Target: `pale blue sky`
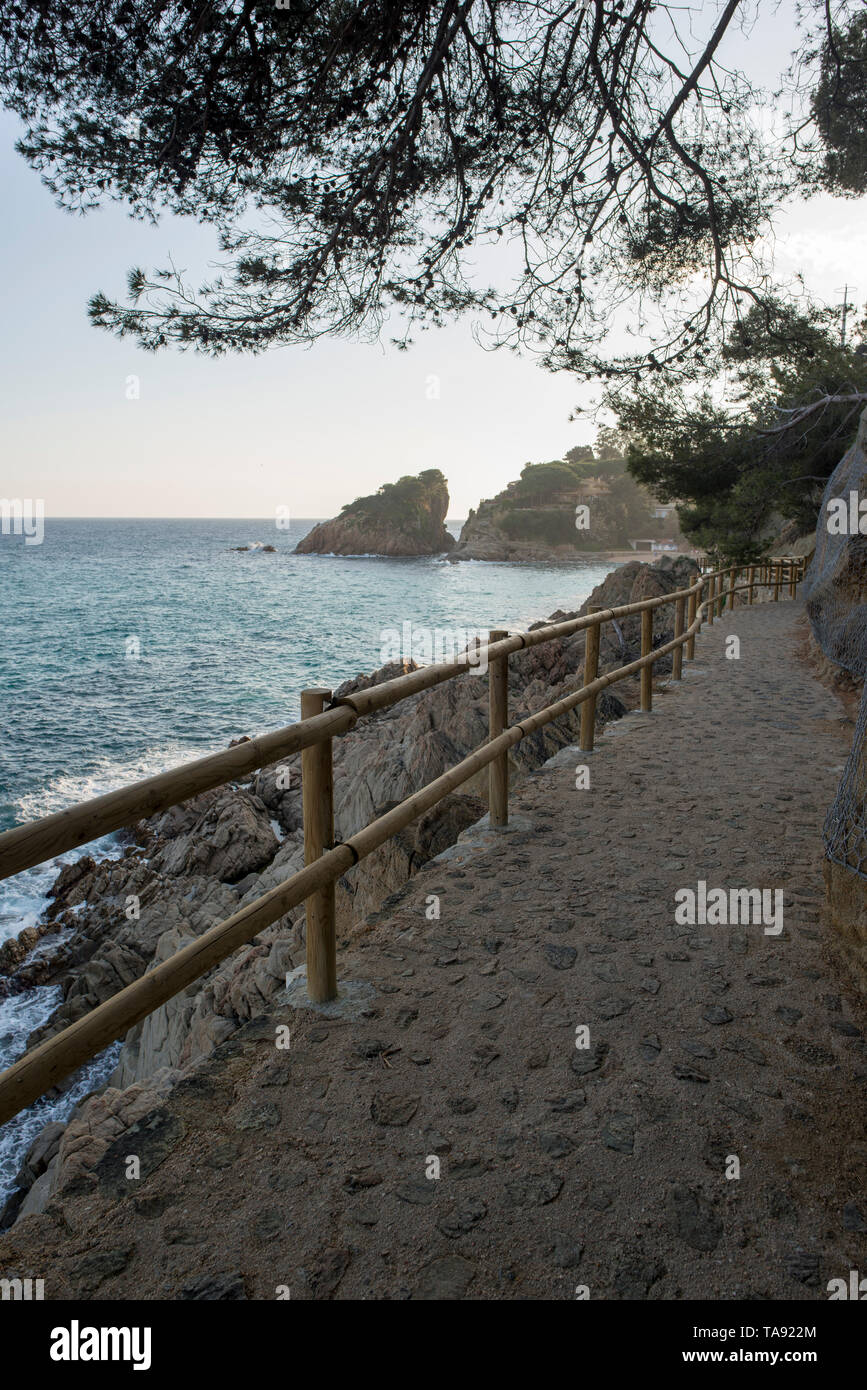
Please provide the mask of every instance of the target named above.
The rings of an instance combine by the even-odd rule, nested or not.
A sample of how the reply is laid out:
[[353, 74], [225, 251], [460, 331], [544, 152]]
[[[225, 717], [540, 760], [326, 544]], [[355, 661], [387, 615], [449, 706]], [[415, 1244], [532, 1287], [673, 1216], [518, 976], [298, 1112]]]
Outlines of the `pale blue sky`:
[[[202, 271], [216, 250], [211, 231], [170, 218], [155, 229], [130, 220], [116, 205], [79, 218], [59, 211], [38, 177], [12, 149], [17, 123], [8, 115], [0, 117], [0, 167], [6, 212], [0, 227], [3, 265], [3, 326], [0, 351], [5, 439], [0, 495], [45, 498], [46, 515], [138, 515], [271, 516], [281, 503], [297, 516], [328, 516], [353, 497], [408, 472], [439, 466], [448, 478], [455, 517], [503, 486], [527, 462], [561, 456], [568, 447], [592, 436], [591, 426], [567, 423], [577, 395], [574, 383], [506, 353], [488, 354], [473, 343], [469, 323], [422, 335], [412, 352], [346, 342], [320, 342], [309, 350], [283, 348], [256, 358], [209, 359], [171, 351], [153, 356], [90, 326], [86, 316], [87, 298], [98, 288], [122, 297], [129, 266], [164, 264], [169, 251], [178, 265]], [[140, 399], [126, 400], [128, 375], [140, 376]], [[440, 377], [440, 400], [427, 399], [430, 374]]]
[[[0, 176], [5, 194], [1, 227], [3, 328], [0, 352], [5, 437], [0, 475], [0, 496], [44, 499], [46, 515], [271, 517], [281, 504], [298, 517], [331, 515], [347, 501], [403, 474], [439, 466], [448, 477], [455, 518], [515, 478], [524, 462], [551, 459], [594, 435], [590, 421], [568, 423], [570, 409], [589, 395], [567, 376], [544, 373], [531, 358], [483, 351], [472, 339], [470, 322], [422, 335], [410, 352], [345, 342], [320, 342], [308, 351], [288, 347], [254, 358], [209, 359], [169, 351], [154, 357], [89, 326], [86, 301], [97, 288], [122, 298], [128, 267], [164, 265], [169, 254], [198, 281], [216, 252], [212, 231], [171, 218], [155, 229], [132, 221], [115, 205], [78, 219], [58, 210], [37, 176], [12, 149], [18, 128], [14, 117], [0, 113]], [[847, 279], [862, 304], [867, 296], [867, 200], [839, 202], [825, 198], [795, 208], [778, 226], [776, 257], [781, 276], [803, 268], [811, 291], [833, 303]], [[771, 4], [749, 38], [733, 37], [728, 61], [744, 62], [769, 79], [784, 65], [790, 45]], [[126, 399], [127, 377], [140, 377], [140, 399]], [[428, 376], [440, 377], [440, 399], [427, 399]]]

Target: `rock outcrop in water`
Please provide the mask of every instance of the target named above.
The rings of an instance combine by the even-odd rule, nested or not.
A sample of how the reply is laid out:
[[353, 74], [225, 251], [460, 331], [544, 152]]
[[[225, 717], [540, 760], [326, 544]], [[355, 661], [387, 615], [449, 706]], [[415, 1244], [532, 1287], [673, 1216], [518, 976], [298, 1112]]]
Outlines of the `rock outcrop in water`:
[[627, 547], [629, 539], [674, 535], [673, 522], [661, 522], [653, 518], [648, 496], [627, 473], [622, 459], [567, 459], [523, 468], [521, 475], [494, 498], [482, 501], [466, 520], [457, 545], [449, 556], [450, 561], [468, 560], [560, 563], [578, 561], [592, 554]]
[[405, 556], [438, 554], [451, 550], [456, 542], [445, 526], [449, 497], [446, 479], [438, 469], [424, 471], [416, 477], [405, 476], [396, 483], [383, 485], [376, 494], [358, 499], [344, 507], [339, 516], [316, 526], [296, 547], [296, 553]]
[[[210, 791], [132, 828], [120, 859], [97, 862], [88, 856], [63, 870], [54, 885], [54, 901], [40, 930], [62, 934], [54, 948], [45, 936], [39, 954], [19, 965], [15, 950], [6, 958], [7, 983], [12, 990], [53, 983], [62, 988], [63, 1001], [47, 1023], [28, 1039], [30, 1046], [54, 1034], [210, 928], [297, 871], [303, 864], [299, 755], [256, 772], [247, 785]], [[78, 1105], [63, 1134], [42, 1132], [26, 1157], [0, 1227], [15, 1219], [19, 1211], [38, 1212], [67, 1186], [94, 1185], [99, 1164], [112, 1142], [240, 1027], [268, 1011], [290, 972], [305, 960], [304, 911], [300, 906], [130, 1031], [124, 1042], [109, 1090]], [[453, 765], [487, 738], [488, 679], [468, 673], [365, 720], [334, 744], [336, 838], [342, 840]], [[487, 782], [484, 772], [345, 875], [337, 885], [339, 945], [367, 931], [373, 914], [384, 909], [412, 875], [485, 813]], [[580, 633], [514, 655], [510, 662], [509, 701], [514, 722], [580, 685], [585, 637]], [[650, 566], [634, 561], [610, 573], [586, 601], [610, 608], [686, 586], [696, 569], [686, 558]], [[511, 755], [513, 777], [528, 774], [578, 738], [581, 712], [576, 710], [518, 743]], [[622, 665], [640, 654], [640, 618], [604, 627], [599, 671]], [[637, 701], [637, 687], [631, 679], [599, 698], [599, 722], [617, 718]], [[340, 686], [338, 696], [392, 678], [403, 669], [394, 664]], [[658, 646], [671, 635], [672, 612], [666, 609], [654, 636]], [[660, 660], [657, 672], [670, 671], [670, 657]], [[547, 621], [577, 616], [561, 610]]]

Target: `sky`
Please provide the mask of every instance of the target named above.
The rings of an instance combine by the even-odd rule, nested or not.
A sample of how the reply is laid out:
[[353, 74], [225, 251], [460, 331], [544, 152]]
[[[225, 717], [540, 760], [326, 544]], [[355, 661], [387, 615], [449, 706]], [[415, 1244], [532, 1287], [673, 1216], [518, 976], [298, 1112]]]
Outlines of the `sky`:
[[271, 517], [279, 504], [296, 517], [329, 517], [346, 502], [404, 474], [440, 467], [449, 481], [454, 518], [498, 491], [529, 461], [545, 461], [594, 436], [592, 425], [567, 423], [578, 393], [571, 378], [544, 372], [531, 360], [482, 350], [473, 340], [470, 321], [421, 335], [411, 351], [343, 341], [321, 341], [309, 349], [279, 348], [262, 355], [215, 360], [174, 351], [151, 355], [88, 324], [86, 302], [98, 288], [123, 298], [127, 270], [132, 264], [163, 265], [170, 252], [178, 265], [200, 270], [216, 252], [211, 231], [172, 217], [155, 229], [133, 221], [116, 205], [78, 218], [56, 209], [52, 196], [13, 148], [18, 124], [8, 115], [0, 117], [0, 169], [6, 210], [0, 226], [3, 326], [0, 360], [5, 435], [0, 495], [45, 499], [45, 515]]
[[[89, 325], [85, 305], [96, 289], [122, 299], [129, 267], [165, 265], [169, 255], [197, 281], [215, 260], [214, 232], [178, 218], [165, 218], [156, 229], [133, 221], [115, 204], [79, 218], [56, 209], [51, 195], [13, 147], [19, 128], [16, 118], [0, 112], [0, 169], [4, 198], [0, 245], [3, 260], [0, 377], [5, 439], [0, 462], [0, 497], [43, 498], [46, 516], [135, 516], [270, 517], [282, 506], [294, 517], [330, 517], [347, 502], [405, 474], [440, 467], [450, 483], [450, 517], [459, 518], [518, 475], [523, 464], [561, 457], [574, 444], [591, 442], [595, 431], [588, 417], [569, 423], [570, 411], [591, 396], [568, 375], [545, 372], [531, 356], [485, 351], [474, 342], [470, 320], [420, 335], [408, 353], [375, 344], [323, 340], [309, 349], [284, 347], [255, 358], [208, 359], [171, 350], [152, 356]], [[782, 277], [803, 269], [809, 290], [828, 303], [840, 303], [845, 282], [859, 305], [867, 300], [867, 202], [821, 198], [794, 205], [777, 224], [775, 254]], [[764, 6], [751, 34], [732, 38], [728, 61], [748, 64], [752, 75], [774, 81], [791, 46], [774, 4]]]

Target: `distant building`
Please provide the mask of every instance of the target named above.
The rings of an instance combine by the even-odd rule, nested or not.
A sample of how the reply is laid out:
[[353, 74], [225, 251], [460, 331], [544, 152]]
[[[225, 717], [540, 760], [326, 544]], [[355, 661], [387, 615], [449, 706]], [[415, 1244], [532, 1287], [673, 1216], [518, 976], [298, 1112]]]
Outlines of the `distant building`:
[[589, 502], [596, 498], [610, 493], [610, 485], [603, 477], [593, 476], [581, 481], [578, 485], [575, 494], [576, 500], [581, 503]]
[[629, 539], [628, 543], [631, 548], [638, 552], [677, 552], [680, 548], [679, 543], [672, 539], [646, 538], [644, 539]]

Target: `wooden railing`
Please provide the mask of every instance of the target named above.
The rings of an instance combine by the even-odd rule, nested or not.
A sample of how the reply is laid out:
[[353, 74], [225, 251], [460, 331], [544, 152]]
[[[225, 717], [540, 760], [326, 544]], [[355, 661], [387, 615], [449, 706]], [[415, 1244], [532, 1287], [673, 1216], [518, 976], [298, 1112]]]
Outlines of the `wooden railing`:
[[[694, 660], [696, 638], [705, 620], [713, 624], [738, 592], [747, 591], [750, 605], [761, 588], [776, 601], [785, 587], [793, 597], [806, 567], [802, 559], [785, 556], [748, 567], [746, 583], [739, 583], [743, 566], [705, 573], [689, 588], [616, 608], [590, 609], [585, 616], [512, 635], [496, 629], [474, 656], [429, 666], [335, 700], [322, 688], [302, 691], [301, 722], [0, 834], [0, 880], [297, 752], [301, 752], [305, 867], [192, 942], [84, 1016], [26, 1054], [0, 1075], [0, 1123], [5, 1122], [296, 906], [306, 903], [307, 988], [311, 999], [320, 1003], [336, 997], [335, 883], [343, 874], [469, 779], [488, 767], [490, 823], [499, 827], [508, 823], [508, 753], [520, 740], [581, 705], [580, 749], [593, 750], [596, 700], [607, 687], [640, 672], [640, 710], [651, 711], [653, 665], [672, 652], [672, 680], [681, 680], [683, 659]], [[451, 679], [474, 671], [487, 662], [490, 698], [489, 740], [447, 771], [345, 841], [334, 844], [332, 739], [349, 731], [362, 718]], [[583, 685], [514, 725], [508, 723], [508, 659], [510, 654], [586, 630]], [[602, 624], [641, 614], [641, 656], [601, 676], [597, 672]], [[669, 603], [675, 607], [673, 640], [653, 648], [653, 613]]]

